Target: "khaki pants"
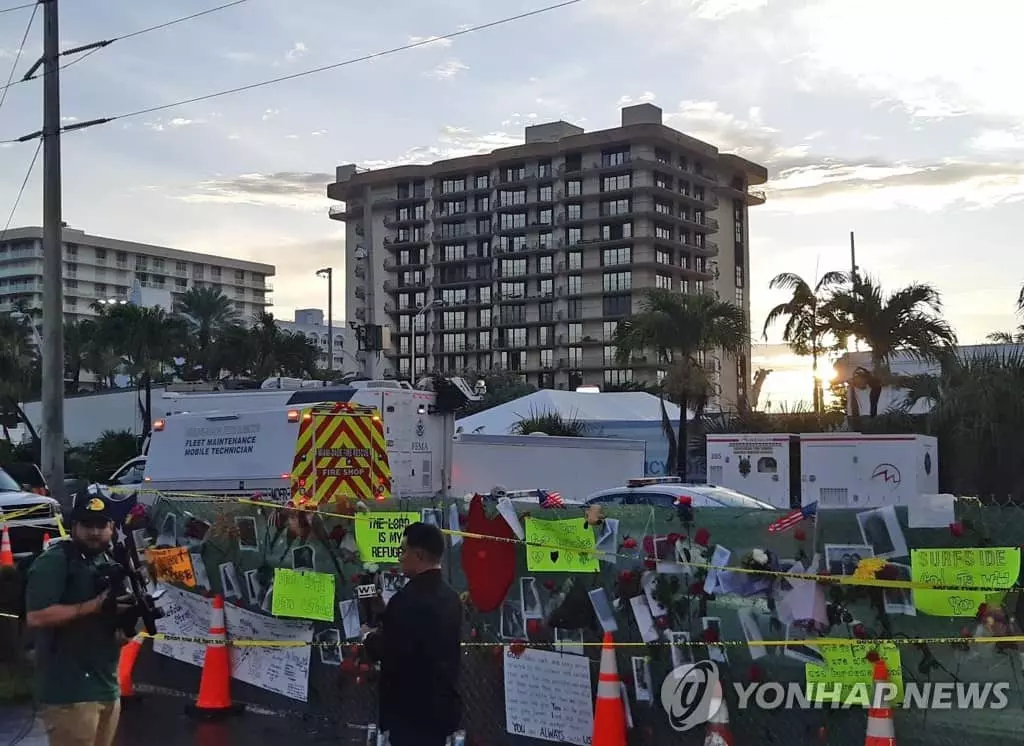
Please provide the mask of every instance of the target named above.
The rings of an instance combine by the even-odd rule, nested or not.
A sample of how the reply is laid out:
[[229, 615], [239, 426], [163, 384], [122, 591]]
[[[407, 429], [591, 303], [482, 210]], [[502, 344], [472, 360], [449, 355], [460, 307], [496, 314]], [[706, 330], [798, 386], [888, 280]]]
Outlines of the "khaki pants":
[[64, 705], [50, 705], [42, 707], [41, 714], [51, 746], [112, 746], [119, 719], [120, 702], [116, 700], [112, 702], [89, 702]]

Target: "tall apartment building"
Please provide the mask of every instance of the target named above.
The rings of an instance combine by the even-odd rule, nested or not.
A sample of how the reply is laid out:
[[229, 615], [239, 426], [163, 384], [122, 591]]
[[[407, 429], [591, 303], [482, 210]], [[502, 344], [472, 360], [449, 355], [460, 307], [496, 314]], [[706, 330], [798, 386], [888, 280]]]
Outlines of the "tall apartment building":
[[[93, 303], [97, 301], [128, 301], [132, 287], [137, 283], [143, 290], [169, 291], [172, 301], [191, 287], [213, 287], [222, 290], [234, 303], [237, 309], [247, 317], [271, 305], [271, 287], [267, 280], [275, 274], [275, 266], [92, 235], [65, 226], [63, 233], [64, 316], [67, 321], [94, 316]], [[42, 227], [23, 227], [8, 230], [0, 243], [0, 313], [20, 308], [42, 309], [43, 273]]]
[[[749, 188], [767, 181], [766, 168], [664, 126], [660, 108], [646, 103], [621, 110], [621, 127], [589, 133], [565, 121], [526, 127], [525, 144], [470, 157], [363, 172], [352, 165], [339, 166], [327, 195], [346, 204], [331, 208], [331, 217], [347, 223], [346, 317], [359, 323], [379, 324], [390, 330], [391, 345], [383, 372], [405, 377], [431, 370], [452, 371], [498, 367], [522, 373], [528, 382], [544, 388], [606, 387], [657, 379], [656, 360], [640, 357], [620, 366], [610, 340], [619, 321], [638, 311], [647, 288], [663, 288], [688, 293], [713, 293], [749, 311], [749, 253], [748, 206], [764, 203], [764, 194]], [[750, 350], [735, 359], [710, 359], [719, 389], [716, 404], [731, 409], [748, 386]]]

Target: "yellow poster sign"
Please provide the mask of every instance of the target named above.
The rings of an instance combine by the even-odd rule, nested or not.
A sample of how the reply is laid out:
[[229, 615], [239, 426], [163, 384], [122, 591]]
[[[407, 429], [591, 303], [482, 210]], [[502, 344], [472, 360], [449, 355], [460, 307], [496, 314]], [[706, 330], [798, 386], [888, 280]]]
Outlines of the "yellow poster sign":
[[903, 678], [899, 648], [893, 643], [865, 642], [852, 642], [848, 645], [822, 645], [817, 648], [824, 658], [825, 664], [805, 663], [805, 676], [807, 687], [807, 697], [808, 701], [825, 703], [834, 702], [849, 706], [871, 706], [875, 697], [873, 676], [875, 664], [866, 657], [874, 650], [886, 664], [889, 682], [896, 686], [896, 694], [889, 704], [901, 706], [904, 696]]
[[990, 589], [984, 591], [960, 590], [913, 590], [915, 608], [926, 614], [949, 617], [975, 617], [980, 605], [998, 603], [1004, 594], [991, 589], [1011, 588], [1019, 578], [1021, 557], [1019, 548], [994, 548], [943, 549], [915, 549], [911, 551], [911, 580], [915, 582], [958, 587], [963, 589], [976, 588]]
[[593, 531], [582, 518], [556, 520], [539, 520], [531, 517], [525, 520], [525, 527], [527, 547], [527, 569], [532, 572], [570, 572], [575, 573], [599, 571], [599, 560], [596, 551], [596, 540]]
[[333, 574], [308, 571], [299, 571], [283, 568], [275, 568], [271, 612], [273, 616], [297, 618], [331, 622], [335, 620], [335, 578]]
[[407, 526], [420, 520], [420, 512], [378, 512], [378, 513], [357, 513], [355, 524], [356, 541], [362, 561], [380, 564], [398, 563], [400, 557], [404, 531]]
[[174, 548], [147, 549], [145, 554], [156, 580], [191, 588], [197, 586], [194, 571], [187, 547], [172, 547]]

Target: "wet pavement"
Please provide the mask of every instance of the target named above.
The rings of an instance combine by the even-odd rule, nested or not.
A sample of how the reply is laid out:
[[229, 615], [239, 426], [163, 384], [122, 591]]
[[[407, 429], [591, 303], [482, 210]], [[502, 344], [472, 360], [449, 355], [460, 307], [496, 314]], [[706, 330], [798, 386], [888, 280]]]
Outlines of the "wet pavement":
[[[185, 713], [186, 699], [161, 695], [147, 695], [140, 701], [126, 705], [123, 709], [115, 746], [132, 746], [157, 741], [163, 746], [245, 746], [275, 742], [293, 744], [366, 744], [366, 735], [364, 730], [334, 724], [248, 711], [243, 714], [229, 717], [220, 722], [201, 722]], [[48, 741], [38, 717], [33, 724], [34, 713], [31, 706], [0, 707], [0, 744], [7, 746], [48, 746]]]

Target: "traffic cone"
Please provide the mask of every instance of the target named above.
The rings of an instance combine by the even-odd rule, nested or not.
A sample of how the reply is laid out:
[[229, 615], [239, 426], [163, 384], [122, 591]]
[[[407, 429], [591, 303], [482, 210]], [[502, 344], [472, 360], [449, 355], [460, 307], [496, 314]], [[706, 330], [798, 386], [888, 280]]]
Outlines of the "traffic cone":
[[2, 538], [0, 538], [0, 567], [14, 567], [15, 565], [13, 553], [8, 528], [5, 523], [2, 529]]
[[49, 532], [44, 532], [42, 540], [42, 548], [44, 551], [49, 548], [49, 546], [51, 539]]
[[217, 594], [213, 600], [208, 642], [204, 660], [197, 702], [187, 708], [188, 713], [202, 717], [216, 717], [236, 714], [240, 714], [243, 710], [242, 706], [231, 704], [230, 687], [231, 668], [229, 651], [227, 645], [223, 596]]
[[140, 634], [133, 638], [121, 648], [117, 674], [122, 703], [140, 700], [133, 687], [133, 670], [143, 644], [144, 636]]
[[[868, 712], [865, 746], [896, 746], [893, 717], [891, 708], [886, 707], [871, 707]], [[876, 693], [878, 689], [878, 684], [889, 682], [887, 666], [883, 660], [876, 660], [874, 663], [873, 678]], [[885, 704], [882, 702], [877, 702], [873, 701], [872, 704]]]
[[604, 635], [596, 700], [591, 746], [626, 746], [626, 717], [621, 695], [621, 689], [617, 666], [613, 635], [607, 631]]
[[716, 681], [710, 710], [712, 714], [707, 721], [707, 728], [704, 742], [704, 746], [733, 746], [734, 742], [729, 723], [728, 708], [723, 695], [723, 690], [720, 682]]

